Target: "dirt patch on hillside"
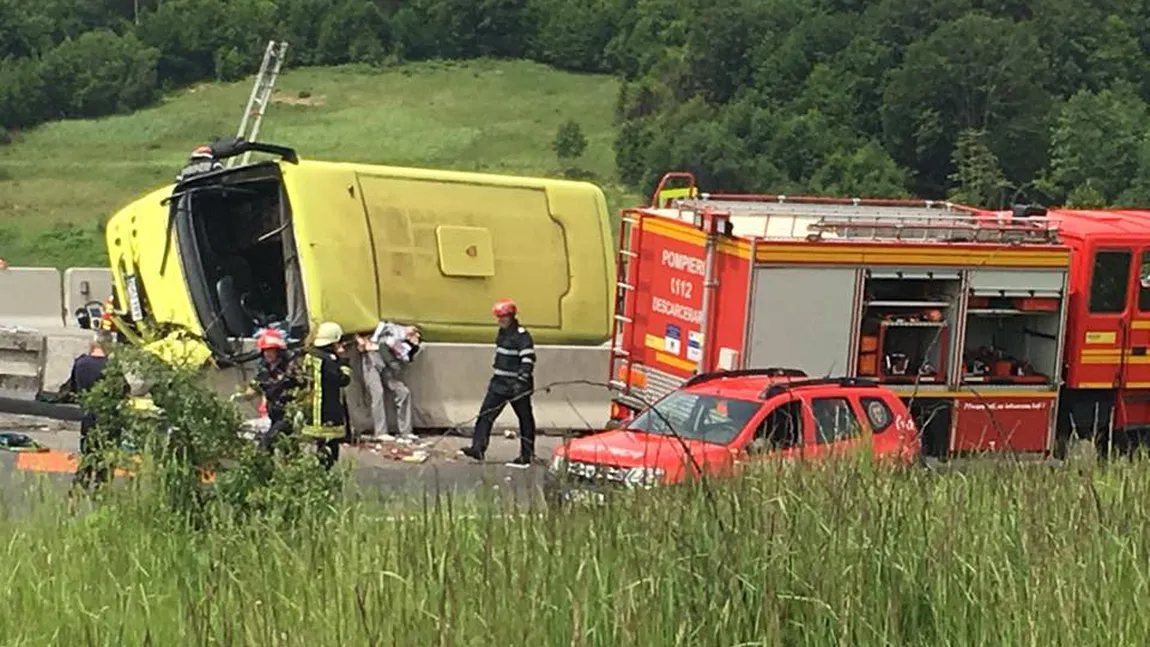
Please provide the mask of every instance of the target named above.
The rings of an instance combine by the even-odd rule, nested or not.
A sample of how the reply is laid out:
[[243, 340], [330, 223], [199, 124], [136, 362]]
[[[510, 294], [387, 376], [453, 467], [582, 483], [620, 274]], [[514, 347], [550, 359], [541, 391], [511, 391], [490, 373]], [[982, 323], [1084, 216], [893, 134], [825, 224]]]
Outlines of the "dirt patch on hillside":
[[272, 97], [272, 103], [281, 103], [291, 105], [316, 106], [320, 106], [325, 104], [325, 95], [313, 95], [306, 93], [289, 93], [275, 92]]

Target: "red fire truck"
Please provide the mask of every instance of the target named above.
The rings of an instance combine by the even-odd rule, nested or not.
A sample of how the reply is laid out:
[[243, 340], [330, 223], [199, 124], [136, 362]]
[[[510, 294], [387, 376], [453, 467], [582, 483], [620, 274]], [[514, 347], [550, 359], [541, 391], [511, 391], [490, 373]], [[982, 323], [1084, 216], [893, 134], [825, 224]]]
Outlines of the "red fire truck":
[[700, 192], [691, 173], [665, 175], [648, 208], [625, 210], [621, 227], [615, 328], [611, 353], [612, 419], [623, 421], [700, 372], [772, 366], [818, 375], [869, 377], [894, 389], [906, 402], [923, 433], [923, 452], [938, 458], [990, 450], [1061, 456], [1072, 433], [1132, 449], [1150, 420], [1150, 212], [1072, 211], [1019, 206], [1004, 212], [984, 211], [947, 202], [818, 198], [775, 195], [710, 195]]

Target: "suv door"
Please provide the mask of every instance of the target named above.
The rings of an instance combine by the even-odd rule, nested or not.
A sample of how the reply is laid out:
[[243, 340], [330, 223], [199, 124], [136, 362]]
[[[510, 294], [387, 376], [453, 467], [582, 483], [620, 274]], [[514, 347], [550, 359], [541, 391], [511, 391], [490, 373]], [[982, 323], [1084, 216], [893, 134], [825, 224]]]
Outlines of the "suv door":
[[805, 450], [807, 439], [807, 431], [810, 427], [810, 413], [802, 398], [788, 394], [782, 394], [768, 402], [757, 423], [753, 425], [754, 431], [743, 443], [743, 449], [751, 459], [759, 459], [768, 457], [794, 459], [801, 458]]
[[808, 399], [813, 423], [808, 431], [809, 448], [806, 456], [816, 459], [822, 458], [834, 453], [840, 453], [859, 446], [866, 436], [867, 429], [861, 422], [859, 405], [855, 396], [842, 393], [829, 392], [824, 395], [813, 395]]

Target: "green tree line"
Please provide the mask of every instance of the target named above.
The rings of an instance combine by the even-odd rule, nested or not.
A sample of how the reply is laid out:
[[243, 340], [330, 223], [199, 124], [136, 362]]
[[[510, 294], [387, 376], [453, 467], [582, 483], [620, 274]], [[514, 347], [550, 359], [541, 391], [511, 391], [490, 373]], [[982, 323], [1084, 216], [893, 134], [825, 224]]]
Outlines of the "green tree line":
[[616, 107], [618, 130], [616, 156], [620, 180], [647, 192], [665, 170], [691, 169], [708, 190], [939, 197], [995, 207], [1021, 199], [1089, 206], [1150, 203], [1150, 142], [1144, 127], [1150, 93], [1150, 6], [1145, 3], [1057, 0], [43, 0], [0, 0], [0, 135], [59, 118], [91, 117], [134, 110], [155, 101], [163, 91], [205, 79], [234, 80], [250, 72], [269, 38], [291, 42], [290, 65], [386, 64], [423, 59], [528, 58], [571, 71], [616, 74], [623, 80]]

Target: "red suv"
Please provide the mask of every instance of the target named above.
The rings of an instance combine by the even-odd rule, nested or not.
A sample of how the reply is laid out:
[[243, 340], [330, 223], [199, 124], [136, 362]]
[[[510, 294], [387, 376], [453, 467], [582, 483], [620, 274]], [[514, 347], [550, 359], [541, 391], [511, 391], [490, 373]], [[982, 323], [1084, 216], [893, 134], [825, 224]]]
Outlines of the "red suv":
[[669, 394], [619, 428], [568, 441], [554, 451], [545, 481], [549, 497], [602, 499], [601, 485], [630, 488], [679, 483], [692, 474], [724, 475], [732, 473], [738, 465], [758, 457], [816, 459], [862, 445], [868, 438], [875, 456], [906, 463], [916, 460], [922, 447], [918, 431], [904, 403], [891, 391], [873, 382], [849, 378], [810, 378], [798, 370], [769, 368], [703, 374], [690, 379], [682, 388]]

